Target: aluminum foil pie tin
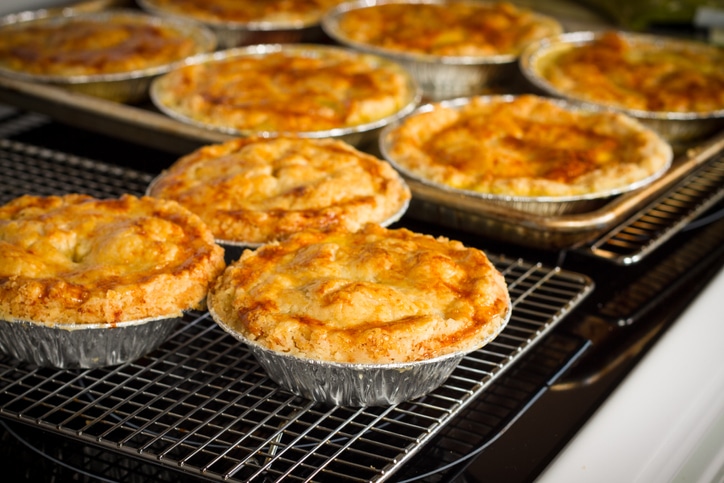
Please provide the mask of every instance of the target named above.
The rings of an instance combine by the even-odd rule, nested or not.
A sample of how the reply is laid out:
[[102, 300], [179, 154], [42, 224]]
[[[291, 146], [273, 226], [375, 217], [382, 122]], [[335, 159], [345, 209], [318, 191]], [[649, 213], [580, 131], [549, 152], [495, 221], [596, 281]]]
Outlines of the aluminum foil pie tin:
[[[147, 99], [151, 81], [156, 77], [184, 63], [187, 59], [182, 59], [175, 62], [126, 72], [90, 75], [37, 75], [0, 67], [0, 75], [23, 81], [46, 84], [62, 88], [69, 91], [122, 103], [137, 103]], [[195, 23], [179, 19], [161, 18], [130, 10], [120, 9], [67, 16], [43, 17], [43, 10], [32, 12], [27, 15], [7, 17], [5, 21], [0, 21], [0, 28], [12, 28], [25, 22], [41, 22], [53, 25], [61, 25], [77, 18], [82, 18], [101, 22], [120, 16], [130, 16], [141, 20], [151, 25], [166, 25], [175, 28], [184, 35], [193, 39], [196, 45], [196, 55], [214, 51], [217, 45], [217, 40], [213, 32]]]
[[[517, 55], [507, 54], [484, 56], [442, 56], [400, 52], [354, 41], [347, 36], [340, 28], [340, 21], [346, 12], [362, 8], [370, 8], [376, 5], [392, 3], [421, 3], [444, 4], [447, 0], [362, 0], [346, 2], [329, 10], [323, 17], [321, 23], [322, 30], [334, 41], [344, 46], [365, 52], [386, 57], [398, 63], [411, 73], [420, 86], [425, 100], [434, 101], [482, 94], [503, 81], [507, 83], [520, 78]], [[558, 33], [563, 29], [554, 18], [535, 14], [540, 21], [551, 25]]]
[[307, 44], [261, 44], [234, 48], [194, 56], [189, 63], [198, 64], [220, 62], [246, 56], [257, 57], [274, 54], [279, 52], [315, 58], [338, 55], [343, 52], [353, 55], [366, 55], [369, 62], [373, 65], [395, 70], [405, 77], [407, 86], [407, 95], [396, 112], [384, 117], [360, 124], [313, 131], [281, 131], [241, 129], [231, 126], [200, 121], [175, 109], [164, 102], [166, 76], [161, 76], [153, 80], [150, 89], [150, 98], [158, 110], [170, 117], [181, 122], [234, 136], [246, 136], [257, 135], [265, 137], [284, 136], [295, 136], [307, 138], [335, 138], [356, 147], [376, 142], [379, 131], [385, 126], [408, 115], [419, 105], [422, 95], [421, 89], [413, 77], [402, 66], [383, 57], [356, 52], [352, 50], [334, 46]]
[[182, 318], [165, 316], [110, 324], [54, 324], [15, 320], [0, 320], [0, 350], [18, 360], [39, 366], [66, 369], [82, 369], [112, 366], [135, 360], [147, 354], [164, 342], [177, 326]]
[[219, 48], [224, 49], [255, 44], [278, 43], [317, 42], [324, 40], [324, 34], [317, 20], [300, 21], [296, 22], [282, 21], [256, 21], [244, 22], [201, 19], [168, 10], [153, 0], [136, 0], [139, 6], [146, 11], [153, 14], [169, 18], [178, 18], [197, 22], [214, 32], [218, 40]]
[[[563, 51], [593, 43], [606, 32], [579, 31], [549, 37], [530, 44], [520, 56], [519, 63], [523, 77], [536, 89], [544, 94], [562, 99], [590, 110], [615, 110], [626, 114], [637, 119], [643, 124], [660, 134], [666, 140], [672, 143], [685, 143], [708, 136], [724, 127], [724, 109], [705, 112], [650, 111], [637, 109], [630, 109], [600, 102], [596, 102], [564, 91], [554, 86], [540, 74], [541, 66], [545, 64], [547, 58]], [[659, 47], [663, 50], [669, 48], [673, 50], [690, 49], [701, 52], [714, 51], [717, 47], [702, 43], [654, 35], [623, 32], [616, 32], [633, 46], [639, 45]]]
[[247, 342], [249, 349], [271, 379], [284, 388], [300, 396], [329, 405], [362, 407], [367, 406], [388, 406], [423, 396], [443, 384], [465, 355], [461, 352], [442, 357], [418, 362], [394, 364], [347, 364], [326, 362], [300, 358], [277, 352]]
[[[512, 210], [544, 216], [556, 216], [583, 213], [598, 209], [615, 196], [638, 189], [651, 183], [662, 176], [671, 166], [673, 155], [669, 155], [668, 160], [657, 171], [646, 177], [623, 186], [605, 191], [578, 195], [560, 196], [523, 196], [487, 193], [456, 188], [437, 182], [432, 181], [407, 169], [399, 164], [391, 154], [392, 146], [391, 132], [404, 120], [385, 126], [379, 137], [379, 148], [383, 158], [392, 164], [406, 179], [418, 182], [410, 185], [414, 203], [416, 188], [420, 185], [458, 198], [462, 201], [470, 201], [490, 206], [501, 206]], [[475, 97], [465, 97], [441, 101], [433, 104], [425, 104], [414, 111], [410, 116], [439, 109], [459, 109], [470, 103]], [[515, 95], [476, 96], [478, 99], [490, 102], [509, 102], [515, 99]], [[576, 103], [561, 99], [552, 100], [563, 108], [586, 110]]]
[[[410, 362], [382, 364], [343, 363], [323, 361], [300, 357], [272, 350], [251, 341], [228, 325], [209, 307], [210, 315], [221, 328], [246, 345], [270, 378], [282, 387], [297, 395], [328, 405], [359, 407], [378, 406], [389, 406], [421, 397], [431, 392], [444, 383], [466, 355], [475, 350], [452, 353], [425, 360]], [[490, 335], [481, 345], [485, 345], [495, 338], [505, 327], [509, 321], [513, 309], [509, 307], [497, 332]]]

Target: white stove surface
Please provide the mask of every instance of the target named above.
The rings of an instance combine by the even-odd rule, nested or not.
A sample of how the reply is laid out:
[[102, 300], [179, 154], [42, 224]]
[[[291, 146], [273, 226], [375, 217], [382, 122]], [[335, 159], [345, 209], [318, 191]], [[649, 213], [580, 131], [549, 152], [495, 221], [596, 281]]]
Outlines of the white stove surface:
[[676, 322], [671, 326], [537, 480], [538, 483], [595, 482], [724, 482], [724, 269], [708, 284]]

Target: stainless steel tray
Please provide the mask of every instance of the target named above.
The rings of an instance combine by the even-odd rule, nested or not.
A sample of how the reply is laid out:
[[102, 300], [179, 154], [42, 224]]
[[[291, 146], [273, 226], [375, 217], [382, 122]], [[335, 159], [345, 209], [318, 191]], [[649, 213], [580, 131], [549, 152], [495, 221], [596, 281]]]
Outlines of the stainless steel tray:
[[0, 77], [0, 102], [36, 113], [42, 113], [67, 124], [131, 141], [135, 143], [180, 154], [185, 154], [202, 145], [230, 140], [233, 136], [185, 124], [164, 115], [151, 107], [123, 104], [74, 92], [70, 92], [54, 86], [33, 83]]

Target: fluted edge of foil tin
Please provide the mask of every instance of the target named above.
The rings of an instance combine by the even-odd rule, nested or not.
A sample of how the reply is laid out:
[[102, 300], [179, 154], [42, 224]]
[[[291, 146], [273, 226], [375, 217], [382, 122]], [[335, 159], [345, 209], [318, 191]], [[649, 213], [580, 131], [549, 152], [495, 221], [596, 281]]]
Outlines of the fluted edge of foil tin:
[[20, 361], [43, 367], [53, 367], [63, 369], [86, 369], [112, 366], [135, 360], [147, 354], [161, 345], [176, 328], [183, 316], [156, 317], [115, 323], [83, 324], [42, 323], [23, 320], [0, 320], [0, 351], [5, 353]]
[[205, 122], [194, 118], [166, 104], [163, 100], [165, 92], [164, 83], [168, 75], [173, 75], [173, 71], [153, 79], [150, 88], [150, 98], [155, 107], [161, 112], [171, 118], [187, 124], [234, 136], [249, 136], [256, 135], [265, 137], [286, 136], [294, 136], [313, 139], [326, 138], [339, 139], [357, 148], [376, 142], [379, 133], [385, 126], [406, 116], [417, 108], [422, 98], [422, 90], [412, 75], [398, 63], [381, 56], [361, 52], [344, 47], [315, 44], [258, 44], [249, 46], [237, 47], [198, 55], [188, 59], [188, 64], [200, 64], [224, 61], [245, 56], [261, 56], [279, 53], [289, 53], [321, 58], [343, 52], [349, 55], [355, 55], [368, 60], [378, 66], [394, 70], [405, 78], [407, 87], [407, 95], [397, 111], [386, 116], [360, 124], [313, 131], [279, 131], [248, 129], [241, 129], [223, 124]]
[[[724, 109], [698, 112], [694, 111], [651, 111], [627, 108], [583, 98], [555, 87], [540, 74], [540, 64], [548, 56], [564, 50], [590, 44], [605, 34], [606, 32], [580, 31], [566, 33], [542, 39], [528, 45], [519, 58], [519, 67], [522, 75], [533, 88], [546, 95], [556, 97], [589, 110], [611, 110], [621, 112], [638, 120], [643, 124], [658, 133], [667, 141], [673, 143], [685, 143], [701, 139], [718, 131], [724, 126]], [[699, 50], [715, 50], [715, 46], [684, 39], [680, 39], [641, 33], [616, 32], [633, 45], [654, 45], [664, 48], [689, 48]]]
[[[439, 191], [460, 197], [475, 200], [483, 206], [498, 205], [513, 210], [545, 216], [556, 216], [589, 212], [600, 207], [613, 197], [646, 186], [664, 175], [673, 163], [673, 150], [663, 136], [654, 132], [659, 138], [661, 142], [660, 146], [665, 149], [666, 160], [658, 170], [643, 178], [619, 187], [587, 194], [560, 196], [528, 196], [496, 194], [460, 189], [430, 180], [408, 169], [399, 163], [391, 153], [392, 148], [391, 133], [403, 123], [404, 119], [387, 125], [381, 132], [379, 138], [379, 148], [383, 158], [402, 174], [405, 178]], [[419, 107], [407, 117], [411, 117], [438, 109], [459, 109], [472, 102], [476, 99], [490, 103], [495, 102], [512, 102], [518, 95], [490, 95], [455, 98], [426, 104]], [[582, 112], [602, 112], [606, 109], [587, 109], [577, 103], [558, 98], [547, 98], [552, 102], [565, 109], [578, 110]], [[635, 118], [631, 120], [641, 125], [642, 129], [654, 130]], [[412, 185], [414, 203], [416, 185]]]
[[[37, 75], [0, 67], [0, 75], [22, 81], [52, 85], [73, 92], [122, 103], [134, 104], [146, 100], [151, 83], [154, 78], [184, 64], [187, 59], [181, 59], [168, 63], [130, 71], [104, 74], [82, 75]], [[79, 18], [102, 21], [121, 16], [131, 17], [141, 19], [150, 25], [165, 25], [176, 29], [193, 40], [196, 46], [195, 55], [212, 52], [216, 49], [218, 42], [216, 35], [210, 30], [198, 24], [180, 19], [163, 18], [129, 9], [116, 9], [105, 11], [46, 17], [42, 16], [42, 10], [20, 17], [7, 17], [4, 21], [0, 19], [0, 28], [9, 28], [27, 22], [40, 22], [58, 24]]]
[[[357, 0], [343, 3], [328, 10], [321, 20], [321, 28], [327, 36], [340, 45], [363, 52], [385, 57], [402, 65], [413, 77], [421, 87], [424, 99], [434, 101], [481, 94], [502, 82], [509, 84], [515, 81], [520, 77], [517, 54], [501, 54], [485, 56], [443, 56], [401, 52], [355, 41], [349, 38], [339, 27], [340, 18], [346, 13], [352, 10], [393, 3], [410, 3], [445, 4], [448, 0]], [[536, 19], [551, 26], [559, 33], [564, 30], [558, 21], [551, 17], [537, 13], [533, 13]]]
[[245, 22], [235, 21], [202, 19], [190, 14], [176, 13], [151, 0], [136, 0], [141, 9], [152, 14], [169, 18], [177, 18], [196, 22], [213, 31], [218, 39], [219, 49], [224, 49], [257, 44], [282, 43], [319, 42], [324, 41], [324, 34], [317, 19], [294, 21], [253, 21]]
[[283, 388], [297, 395], [326, 405], [355, 407], [390, 406], [421, 397], [433, 391], [443, 384], [457, 367], [465, 356], [481, 348], [497, 337], [507, 327], [513, 308], [509, 306], [497, 331], [491, 334], [475, 348], [467, 351], [459, 351], [420, 361], [393, 363], [347, 363], [324, 361], [301, 357], [269, 349], [249, 339], [231, 327], [209, 306], [209, 312], [213, 320], [226, 332], [245, 344], [269, 377]]
[[466, 354], [456, 353], [434, 359], [415, 362], [394, 364], [342, 364], [301, 358], [273, 351], [247, 341], [247, 346], [271, 379], [281, 386], [295, 394], [328, 405], [361, 407], [370, 406], [389, 406], [420, 397], [432, 391], [444, 383]]

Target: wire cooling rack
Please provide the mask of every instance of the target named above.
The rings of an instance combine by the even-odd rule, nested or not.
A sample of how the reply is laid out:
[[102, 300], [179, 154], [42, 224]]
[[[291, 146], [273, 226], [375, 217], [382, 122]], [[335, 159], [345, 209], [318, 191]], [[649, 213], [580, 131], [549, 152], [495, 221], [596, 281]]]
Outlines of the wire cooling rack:
[[[203, 312], [187, 314], [177, 329], [157, 350], [135, 361], [114, 367], [89, 370], [62, 370], [35, 367], [6, 358], [0, 360], [0, 418], [23, 423], [78, 442], [210, 480], [229, 481], [387, 481], [435, 437], [456, 428], [451, 422], [485, 393], [486, 388], [520, 364], [559, 321], [593, 289], [592, 281], [583, 275], [523, 260], [489, 255], [508, 283], [514, 310], [507, 327], [491, 344], [465, 357], [447, 381], [435, 391], [419, 399], [388, 407], [354, 408], [321, 405], [285, 392], [269, 379], [244, 346], [222, 330]], [[5, 181], [0, 188], [0, 203], [22, 194], [46, 195], [80, 192], [102, 197], [144, 193], [151, 175], [12, 140], [0, 138], [0, 167]]]
[[27, 366], [8, 359], [0, 362], [0, 415], [76, 439], [213, 479], [235, 481], [385, 481], [493, 381], [533, 346], [590, 288], [586, 280], [575, 275], [514, 260], [495, 259], [509, 282], [515, 307], [507, 329], [489, 345], [465, 358], [445, 384], [425, 397], [391, 407], [357, 408], [323, 406], [287, 393], [266, 377], [246, 348], [217, 327], [206, 313], [189, 314], [176, 332], [160, 348], [142, 359], [115, 367], [89, 370], [59, 370]]

